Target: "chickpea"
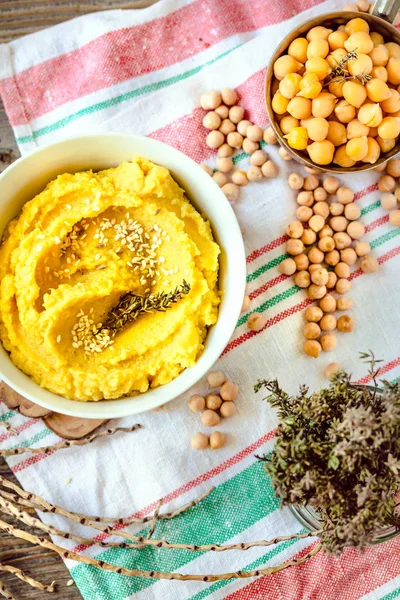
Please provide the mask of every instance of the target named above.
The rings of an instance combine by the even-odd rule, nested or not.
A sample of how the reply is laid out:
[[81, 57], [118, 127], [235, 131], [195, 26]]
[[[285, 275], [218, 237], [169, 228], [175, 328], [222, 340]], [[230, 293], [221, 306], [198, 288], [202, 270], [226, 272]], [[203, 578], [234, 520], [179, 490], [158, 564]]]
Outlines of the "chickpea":
[[277, 137], [272, 127], [268, 127], [264, 132], [263, 137], [264, 141], [268, 144], [272, 145], [277, 143]]
[[314, 283], [320, 286], [326, 286], [329, 278], [327, 269], [326, 269], [322, 267], [318, 266], [318, 268], [314, 270], [311, 274], [311, 279], [312, 283]]
[[203, 119], [203, 126], [208, 129], [213, 130], [214, 130], [218, 129], [221, 123], [221, 119], [219, 115], [215, 112], [211, 111], [206, 114]]
[[248, 138], [244, 138], [242, 145], [242, 147], [245, 153], [250, 155], [252, 154], [259, 149], [259, 144], [255, 142], [250, 141]]
[[365, 242], [361, 242], [357, 241], [355, 245], [355, 251], [358, 257], [361, 257], [365, 256], [371, 252], [371, 248], [369, 244]]
[[243, 187], [241, 186], [246, 186], [249, 182], [246, 172], [245, 172], [241, 170], [237, 170], [239, 171], [235, 171], [232, 175], [232, 182], [237, 185]]
[[340, 184], [338, 179], [336, 177], [332, 176], [328, 176], [323, 180], [322, 184], [324, 188], [327, 192], [329, 194], [335, 194], [338, 189]]
[[312, 100], [317, 97], [322, 90], [322, 85], [319, 80], [317, 75], [314, 73], [306, 73], [300, 82], [300, 90], [297, 95], [301, 97], [307, 98]]
[[295, 221], [290, 223], [287, 227], [287, 234], [292, 238], [301, 238], [303, 231], [303, 227], [300, 221]]
[[368, 151], [366, 155], [362, 160], [364, 162], [368, 163], [373, 164], [377, 161], [379, 157], [381, 152], [380, 147], [376, 140], [371, 137], [368, 137], [367, 140], [368, 147]]
[[362, 123], [370, 127], [376, 127], [380, 125], [383, 119], [382, 110], [379, 104], [366, 103], [359, 109], [358, 114], [358, 120]]
[[304, 179], [300, 174], [296, 173], [291, 173], [288, 178], [288, 183], [290, 188], [293, 189], [298, 190], [302, 188], [303, 187]]
[[319, 301], [319, 306], [322, 311], [326, 313], [331, 313], [335, 312], [336, 308], [336, 301], [332, 294], [327, 294]]
[[213, 449], [218, 449], [222, 447], [226, 444], [227, 439], [225, 434], [221, 432], [215, 431], [217, 432], [213, 432], [210, 436], [209, 443], [210, 441], [210, 447]]
[[239, 196], [239, 187], [232, 183], [227, 183], [220, 189], [222, 190], [229, 201], [234, 201], [238, 200]]
[[314, 203], [314, 196], [312, 192], [313, 191], [301, 191], [297, 196], [297, 203], [301, 206], [306, 206], [311, 207]]
[[331, 218], [330, 223], [331, 228], [336, 232], [341, 232], [346, 231], [347, 225], [348, 227], [348, 222], [346, 218], [342, 216], [339, 216]]
[[325, 219], [329, 216], [330, 211], [329, 210], [329, 206], [327, 202], [318, 202], [314, 204], [313, 209], [315, 215], [317, 215], [322, 216], [324, 220]]
[[318, 338], [320, 336], [321, 330], [318, 324], [314, 322], [309, 322], [305, 324], [304, 329], [304, 337], [307, 339], [313, 340]]
[[308, 297], [313, 300], [322, 298], [326, 295], [327, 291], [326, 286], [324, 285], [320, 285], [322, 286], [312, 283], [311, 284], [308, 289]]
[[400, 84], [400, 57], [390, 57], [386, 67], [388, 75], [388, 81], [392, 84], [396, 85], [396, 86]]
[[350, 188], [346, 187], [340, 187], [337, 191], [337, 197], [339, 202], [344, 205], [348, 204], [352, 202], [353, 202], [354, 197], [354, 193]]
[[213, 169], [207, 165], [204, 164], [200, 167], [210, 176], [214, 175], [213, 174]]
[[389, 218], [389, 220], [391, 224], [397, 227], [400, 227], [400, 210], [394, 210], [390, 213]]
[[229, 109], [228, 107], [224, 105], [221, 105], [215, 109], [215, 112], [220, 116], [221, 120], [224, 119], [228, 118], [229, 113]]
[[382, 35], [377, 32], [372, 32], [371, 31], [370, 36], [375, 46], [382, 44], [384, 44], [384, 39]]
[[330, 315], [325, 315], [321, 320], [319, 324], [322, 331], [333, 331], [336, 327], [336, 319], [333, 315], [329, 314]]
[[229, 119], [235, 124], [237, 124], [243, 120], [244, 114], [244, 108], [240, 106], [232, 106], [229, 110]]
[[229, 380], [225, 382], [221, 385], [220, 391], [220, 395], [224, 401], [234, 401], [236, 398], [238, 394], [239, 390], [238, 385]]
[[331, 49], [331, 50], [335, 50], [344, 47], [344, 43], [348, 38], [348, 34], [344, 31], [333, 31], [328, 37], [328, 42]]
[[263, 138], [263, 131], [259, 126], [255, 125], [251, 125], [247, 127], [246, 135], [247, 139], [248, 139], [253, 142], [258, 142], [262, 140]]
[[336, 249], [329, 252], [325, 255], [325, 263], [331, 266], [335, 266], [340, 260], [340, 255], [337, 249]]
[[310, 286], [311, 280], [310, 275], [308, 271], [299, 271], [295, 274], [294, 281], [295, 283], [298, 287], [303, 288], [307, 288]]
[[[295, 73], [289, 73], [280, 81], [279, 86], [279, 90], [282, 95], [286, 98], [291, 99], [296, 96], [296, 94], [301, 90], [299, 85], [302, 78], [299, 74]], [[252, 141], [260, 141], [256, 139]]]
[[320, 239], [324, 238], [325, 237], [333, 237], [334, 232], [333, 232], [332, 228], [328, 225], [324, 225], [324, 226], [320, 231], [318, 234]]
[[312, 161], [319, 165], [326, 165], [333, 161], [334, 154], [335, 150], [335, 146], [328, 140], [324, 140], [320, 142], [314, 142], [307, 147], [307, 150]]
[[335, 152], [333, 162], [341, 167], [346, 168], [354, 166], [357, 163], [349, 157], [348, 156], [346, 152], [346, 146], [345, 144], [343, 145], [338, 147]]
[[354, 138], [348, 141], [346, 145], [346, 153], [352, 160], [357, 161], [364, 159], [368, 152], [368, 144], [367, 137], [365, 136], [360, 138]]
[[311, 116], [311, 109], [312, 107], [311, 100], [301, 97], [297, 96], [290, 100], [286, 108], [287, 112], [293, 117], [297, 119], [305, 119]]
[[266, 320], [264, 316], [260, 314], [256, 313], [253, 313], [248, 317], [247, 321], [247, 325], [250, 330], [257, 332], [261, 331], [266, 325]]
[[200, 432], [198, 432], [192, 437], [191, 442], [192, 449], [199, 450], [207, 448], [209, 442], [208, 437], [204, 434]]
[[309, 306], [306, 310], [305, 314], [307, 321], [316, 323], [319, 322], [323, 315], [323, 311], [318, 307], [314, 306]]
[[218, 149], [218, 157], [225, 158], [231, 157], [233, 153], [233, 150], [231, 146], [228, 145], [230, 144], [224, 143]]
[[352, 238], [350, 236], [347, 232], [338, 232], [333, 235], [333, 239], [335, 240], [335, 245], [337, 250], [341, 250], [345, 248], [350, 247], [352, 242]]
[[379, 265], [378, 261], [373, 257], [370, 255], [368, 255], [363, 257], [360, 264], [361, 270], [365, 273], [371, 273], [376, 272], [377, 268], [378, 269]]
[[220, 418], [218, 414], [214, 410], [208, 409], [202, 413], [201, 420], [202, 424], [209, 427], [213, 427], [219, 424], [220, 422]]
[[370, 56], [365, 54], [359, 53], [361, 54], [357, 54], [357, 58], [348, 60], [348, 68], [350, 75], [357, 76], [371, 73], [373, 66], [373, 62]]
[[321, 92], [317, 97], [312, 100], [312, 115], [317, 118], [325, 118], [332, 114], [333, 111], [337, 102], [337, 99], [335, 95], [328, 92]]
[[388, 174], [389, 175], [395, 178], [396, 178], [400, 177], [400, 158], [396, 158], [389, 160], [386, 166], [386, 170]]
[[236, 412], [236, 405], [232, 402], [223, 402], [220, 408], [220, 413], [223, 418], [231, 418]]
[[207, 146], [213, 149], [217, 149], [218, 148], [224, 143], [225, 139], [224, 135], [219, 131], [213, 130], [208, 134], [206, 138], [206, 142]]
[[228, 134], [233, 132], [236, 130], [236, 126], [228, 119], [223, 119], [219, 128], [219, 132], [223, 134], [224, 135], [228, 135]]
[[308, 41], [304, 38], [297, 38], [290, 43], [288, 50], [288, 54], [294, 58], [297, 62], [304, 63], [307, 59], [307, 55]]
[[223, 187], [228, 181], [228, 180], [225, 174], [221, 172], [217, 171], [212, 175], [212, 179], [216, 182], [219, 187]]
[[369, 32], [369, 26], [367, 22], [363, 19], [359, 18], [355, 18], [350, 20], [349, 20], [345, 26], [345, 31], [348, 36], [350, 36], [355, 33], [360, 31], [364, 32], [368, 34]]
[[227, 141], [228, 145], [235, 149], [238, 149], [242, 147], [243, 140], [243, 136], [237, 132], [235, 131], [236, 132], [232, 132], [228, 133], [227, 137]]
[[295, 256], [293, 260], [294, 260], [296, 267], [298, 271], [302, 271], [307, 269], [309, 265], [309, 261], [307, 255], [303, 254], [302, 254]]
[[257, 150], [251, 155], [250, 162], [253, 165], [257, 166], [261, 166], [267, 161], [268, 157], [266, 153], [262, 150]]
[[308, 268], [308, 273], [309, 271], [310, 275], [321, 268], [321, 264], [319, 263], [311, 263]]
[[276, 79], [280, 81], [289, 73], [295, 73], [299, 71], [303, 65], [299, 62], [290, 55], [283, 55], [276, 60], [274, 64], [274, 74]]
[[345, 296], [343, 296], [337, 299], [337, 310], [342, 311], [346, 311], [351, 309], [353, 305], [353, 301], [349, 298]]
[[330, 214], [333, 216], [339, 216], [343, 214], [344, 210], [344, 205], [338, 202], [333, 202], [330, 206]]
[[278, 151], [279, 154], [283, 160], [287, 161], [292, 160], [292, 156], [290, 154], [285, 148], [281, 147], [280, 147]]
[[220, 93], [215, 90], [211, 90], [211, 91], [203, 94], [200, 99], [200, 104], [203, 109], [208, 110], [213, 110], [217, 108], [221, 103], [221, 97]]
[[363, 31], [357, 31], [349, 36], [349, 38], [345, 41], [344, 46], [347, 52], [356, 51], [362, 54], [369, 54], [372, 50], [374, 46], [373, 42], [369, 34]]
[[315, 190], [318, 186], [319, 182], [318, 178], [314, 175], [309, 175], [305, 177], [303, 186], [306, 191], [311, 191]]
[[238, 99], [238, 96], [235, 90], [228, 88], [224, 88], [221, 90], [221, 94], [222, 102], [227, 106], [232, 106], [237, 103]]
[[340, 48], [335, 50], [328, 55], [325, 60], [329, 65], [332, 68], [336, 68], [338, 63], [339, 63], [347, 57], [347, 53], [344, 48]]
[[317, 239], [317, 235], [313, 230], [309, 229], [305, 229], [302, 236], [301, 241], [307, 246], [315, 243]]
[[323, 351], [328, 352], [332, 351], [336, 348], [337, 342], [336, 336], [334, 334], [328, 333], [320, 337], [320, 343]]
[[350, 203], [350, 204], [345, 205], [344, 212], [345, 216], [349, 221], [353, 221], [358, 219], [359, 218], [361, 214], [361, 210], [359, 206], [358, 205], [354, 203]]
[[321, 39], [327, 40], [329, 36], [332, 32], [332, 29], [329, 29], [322, 26], [316, 26], [309, 30], [306, 36], [309, 43], [310, 42], [314, 40]]
[[205, 400], [202, 396], [195, 394], [190, 397], [188, 405], [190, 410], [195, 413], [197, 412], [201, 412], [205, 407]]
[[[323, 141], [327, 137], [328, 133], [329, 127], [328, 123], [325, 118], [317, 117], [319, 118], [312, 118], [308, 120], [307, 124], [307, 128], [308, 136], [314, 141]], [[315, 99], [313, 102], [317, 101]]]
[[[383, 140], [379, 135], [376, 139], [381, 149], [381, 151], [385, 153], [388, 152], [394, 148], [397, 142], [393, 139], [389, 140]], [[384, 170], [384, 169], [385, 168], [381, 169]]]
[[271, 160], [267, 160], [261, 167], [261, 169], [263, 176], [269, 178], [276, 177], [278, 174], [279, 170], [276, 164]]
[[327, 289], [334, 289], [336, 285], [337, 281], [337, 277], [335, 273], [333, 271], [329, 271], [328, 274], [328, 281], [326, 285]]
[[386, 83], [388, 79], [387, 71], [385, 67], [381, 66], [374, 66], [371, 72], [371, 77], [379, 79]]
[[342, 294], [346, 294], [350, 290], [352, 286], [351, 282], [347, 279], [345, 279], [341, 278], [337, 281], [335, 289], [337, 293]]
[[220, 396], [216, 394], [208, 394], [205, 400], [206, 404], [206, 408], [211, 410], [215, 410], [215, 411], [219, 409], [222, 403], [222, 400]]
[[220, 387], [226, 381], [226, 377], [224, 373], [221, 371], [212, 371], [207, 374], [207, 380], [209, 385], [213, 388]]
[[225, 173], [230, 172], [233, 168], [233, 162], [231, 157], [228, 157], [224, 158], [218, 157], [216, 161], [217, 168], [221, 173]]
[[314, 57], [307, 60], [305, 64], [307, 74], [316, 74], [319, 80], [320, 81], [324, 80], [329, 74], [331, 70], [331, 67], [325, 58], [319, 57]]
[[295, 261], [291, 258], [287, 258], [280, 263], [278, 268], [279, 268], [280, 273], [287, 275], [291, 275], [295, 273], [296, 271], [296, 265]]
[[399, 90], [397, 90], [391, 89], [391, 96], [387, 99], [381, 102], [381, 108], [387, 113], [394, 113], [400, 110], [400, 95]]
[[365, 227], [363, 223], [359, 221], [351, 221], [347, 227], [347, 232], [353, 240], [358, 239], [360, 239], [365, 233]]
[[353, 248], [349, 247], [342, 250], [341, 250], [340, 254], [341, 262], [346, 264], [349, 266], [351, 266], [355, 264], [358, 258], [357, 254]]
[[[378, 127], [378, 133], [380, 137], [384, 140], [389, 140], [397, 138], [400, 133], [400, 119], [397, 117], [390, 117], [392, 116], [383, 118], [382, 122]], [[399, 66], [400, 69], [400, 63]]]
[[327, 139], [336, 146], [339, 146], [347, 142], [347, 136], [345, 124], [334, 121], [328, 121], [328, 132]]
[[389, 42], [385, 44], [389, 52], [389, 57], [400, 57], [400, 45], [396, 43], [392, 42]]
[[314, 340], [306, 340], [306, 341], [303, 346], [305, 354], [309, 356], [317, 359], [322, 349], [321, 345], [318, 341]]
[[[244, 137], [246, 136], [247, 128], [253, 124], [248, 120], [243, 120], [243, 119], [239, 121], [237, 125], [237, 131]], [[238, 107], [234, 107], [232, 108], [236, 108]]]
[[344, 98], [348, 103], [354, 107], [359, 108], [364, 102], [367, 96], [367, 93], [365, 88], [362, 84], [355, 81], [349, 80], [344, 83], [343, 88], [343, 94]]
[[317, 264], [321, 264], [324, 260], [324, 254], [320, 249], [315, 246], [314, 246], [309, 250], [308, 254], [308, 258], [310, 263]]
[[296, 215], [299, 221], [303, 223], [308, 221], [313, 214], [313, 210], [311, 208], [303, 206], [300, 206], [296, 211]]
[[319, 186], [314, 190], [314, 197], [317, 202], [323, 202], [326, 200], [327, 200], [328, 195], [326, 191], [323, 187]]
[[362, 123], [358, 119], [354, 119], [347, 124], [347, 136], [348, 140], [355, 138], [363, 137], [369, 135], [370, 128]]
[[329, 45], [327, 41], [323, 39], [317, 39], [310, 42], [307, 49], [307, 58], [309, 59], [319, 57], [325, 58], [328, 54], [330, 49]]
[[245, 295], [243, 301], [241, 309], [242, 314], [243, 313], [247, 312], [250, 306], [251, 301], [249, 296], [247, 295]]
[[322, 252], [326, 253], [332, 251], [335, 247], [335, 243], [332, 237], [327, 236], [322, 238], [318, 241], [318, 247]]
[[334, 108], [334, 112], [336, 116], [341, 123], [348, 123], [355, 118], [356, 114], [355, 107], [348, 102], [345, 99], [338, 102]]
[[262, 179], [262, 172], [259, 166], [251, 165], [247, 172], [247, 177], [250, 182], [254, 181], [258, 181]]
[[349, 265], [343, 262], [339, 262], [335, 267], [335, 274], [339, 277], [337, 278], [342, 278], [347, 279], [350, 275], [350, 269]]
[[343, 315], [338, 319], [337, 324], [338, 330], [342, 332], [352, 332], [354, 329], [355, 323], [354, 318], [348, 315]]
[[325, 368], [324, 373], [327, 378], [331, 380], [333, 376], [341, 372], [342, 369], [338, 363], [331, 363]]
[[333, 94], [338, 98], [342, 98], [343, 96], [343, 86], [345, 81], [343, 79], [339, 77], [334, 77], [330, 82], [328, 86], [329, 92]]

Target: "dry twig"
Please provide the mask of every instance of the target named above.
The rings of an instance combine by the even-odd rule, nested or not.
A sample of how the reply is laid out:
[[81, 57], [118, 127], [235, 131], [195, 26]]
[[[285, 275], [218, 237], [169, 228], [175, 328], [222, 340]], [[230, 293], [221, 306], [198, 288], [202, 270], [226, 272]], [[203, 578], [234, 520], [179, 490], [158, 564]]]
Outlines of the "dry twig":
[[2, 427], [4, 428], [11, 433], [12, 433], [15, 435], [19, 434], [18, 433], [18, 432], [9, 422], [5, 421], [0, 421], [0, 427]]
[[0, 595], [7, 599], [8, 600], [16, 600], [15, 598], [7, 588], [3, 582], [4, 581], [0, 580]]
[[163, 500], [162, 499], [158, 500], [157, 505], [154, 512], [151, 524], [149, 531], [147, 535], [147, 539], [150, 539], [153, 534], [154, 533], [158, 517], [159, 517], [159, 513]]
[[50, 585], [46, 585], [32, 578], [25, 574], [22, 570], [11, 565], [5, 565], [0, 562], [0, 571], [7, 572], [11, 573], [21, 580], [27, 583], [33, 587], [40, 590], [50, 592], [55, 592], [55, 580]]

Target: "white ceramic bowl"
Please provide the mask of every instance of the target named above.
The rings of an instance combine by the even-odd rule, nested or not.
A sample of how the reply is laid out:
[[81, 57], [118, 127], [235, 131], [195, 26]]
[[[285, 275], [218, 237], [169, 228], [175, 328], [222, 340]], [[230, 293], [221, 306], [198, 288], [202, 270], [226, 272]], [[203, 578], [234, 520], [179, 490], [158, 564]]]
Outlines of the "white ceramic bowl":
[[24, 203], [31, 199], [59, 174], [90, 169], [97, 170], [115, 166], [138, 155], [145, 157], [167, 168], [200, 212], [205, 214], [210, 220], [216, 240], [221, 248], [220, 273], [220, 287], [223, 292], [218, 321], [209, 331], [203, 352], [195, 366], [184, 371], [170, 383], [135, 397], [128, 397], [124, 399], [92, 402], [80, 402], [69, 400], [41, 388], [13, 364], [0, 342], [0, 377], [15, 390], [32, 401], [44, 407], [66, 415], [89, 418], [111, 418], [132, 415], [160, 406], [180, 395], [202, 378], [216, 361], [231, 337], [239, 316], [245, 290], [245, 255], [242, 237], [235, 215], [228, 201], [220, 189], [204, 171], [192, 160], [177, 150], [153, 139], [132, 135], [105, 133], [77, 137], [45, 146], [18, 160], [0, 175], [0, 238], [6, 225], [19, 211]]

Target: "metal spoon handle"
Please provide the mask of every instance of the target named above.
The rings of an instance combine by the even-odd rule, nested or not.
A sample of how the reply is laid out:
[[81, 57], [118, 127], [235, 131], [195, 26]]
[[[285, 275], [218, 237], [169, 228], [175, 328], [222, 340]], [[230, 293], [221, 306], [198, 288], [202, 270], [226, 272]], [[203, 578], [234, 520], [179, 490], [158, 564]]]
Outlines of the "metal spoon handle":
[[400, 0], [376, 0], [373, 9], [372, 14], [385, 20], [391, 23], [393, 23], [396, 16], [400, 8]]

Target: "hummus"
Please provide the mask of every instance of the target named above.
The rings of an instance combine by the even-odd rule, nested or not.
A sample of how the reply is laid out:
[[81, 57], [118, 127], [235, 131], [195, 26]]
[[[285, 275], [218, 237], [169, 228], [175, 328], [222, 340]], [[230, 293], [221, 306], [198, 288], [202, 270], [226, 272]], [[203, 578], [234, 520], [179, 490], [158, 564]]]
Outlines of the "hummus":
[[[0, 337], [13, 362], [39, 385], [53, 392], [74, 400], [91, 401], [133, 395], [170, 382], [186, 368], [194, 365], [202, 351], [208, 327], [216, 323], [220, 298], [217, 285], [220, 249], [214, 240], [209, 222], [192, 206], [168, 170], [141, 157], [96, 174], [91, 171], [60, 175], [32, 200], [25, 204], [21, 213], [8, 225], [0, 250]], [[145, 308], [151, 305], [149, 312], [137, 311], [130, 320], [123, 317], [127, 297]], [[161, 297], [164, 302], [154, 310]], [[111, 321], [115, 329], [108, 328]]]

